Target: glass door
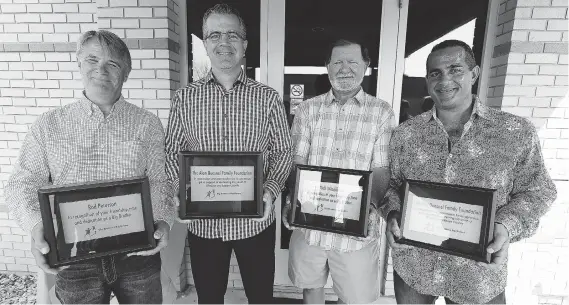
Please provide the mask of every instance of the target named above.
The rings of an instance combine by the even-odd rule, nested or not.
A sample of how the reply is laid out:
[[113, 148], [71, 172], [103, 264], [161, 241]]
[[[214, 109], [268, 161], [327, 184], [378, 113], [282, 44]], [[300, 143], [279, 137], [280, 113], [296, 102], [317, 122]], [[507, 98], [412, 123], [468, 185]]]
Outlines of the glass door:
[[[337, 39], [343, 38], [362, 42], [369, 51], [371, 63], [366, 73], [362, 86], [366, 92], [393, 104], [396, 62], [398, 52], [399, 26], [399, 18], [400, 10], [398, 1], [352, 0], [349, 4], [322, 0], [261, 0], [261, 60], [260, 67], [261, 81], [278, 91], [283, 99], [290, 124], [292, 123], [296, 106], [308, 99], [327, 92], [330, 88], [325, 64], [327, 49], [330, 43]], [[291, 233], [281, 223], [280, 212], [284, 199], [277, 198], [277, 232], [275, 285], [279, 288], [292, 286], [288, 276], [288, 245]], [[380, 256], [384, 258], [385, 248], [383, 239]], [[325, 287], [331, 287], [331, 279]]]

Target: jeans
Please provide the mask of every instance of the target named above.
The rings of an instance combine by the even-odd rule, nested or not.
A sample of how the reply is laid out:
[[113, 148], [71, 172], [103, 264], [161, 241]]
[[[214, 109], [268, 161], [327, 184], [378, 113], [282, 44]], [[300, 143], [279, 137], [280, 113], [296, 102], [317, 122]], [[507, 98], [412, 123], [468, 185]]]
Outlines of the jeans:
[[192, 272], [198, 297], [198, 304], [223, 304], [227, 286], [231, 254], [233, 250], [238, 263], [245, 292], [249, 304], [268, 304], [273, 303], [273, 287], [275, 271], [275, 222], [256, 236], [240, 240], [226, 241], [219, 239], [207, 239], [199, 237], [189, 232], [188, 237]]
[[160, 277], [161, 265], [160, 253], [150, 256], [136, 256], [116, 255], [72, 265], [58, 273], [56, 277], [55, 290], [56, 295], [62, 304], [109, 304], [112, 291], [120, 304], [158, 304], [162, 303], [162, 289]]
[[[393, 274], [394, 278], [394, 287], [397, 304], [433, 304], [439, 296], [426, 295], [419, 292], [404, 282], [398, 274], [394, 270]], [[485, 304], [506, 304], [505, 291], [494, 298]], [[446, 297], [445, 298], [445, 304], [457, 304]]]

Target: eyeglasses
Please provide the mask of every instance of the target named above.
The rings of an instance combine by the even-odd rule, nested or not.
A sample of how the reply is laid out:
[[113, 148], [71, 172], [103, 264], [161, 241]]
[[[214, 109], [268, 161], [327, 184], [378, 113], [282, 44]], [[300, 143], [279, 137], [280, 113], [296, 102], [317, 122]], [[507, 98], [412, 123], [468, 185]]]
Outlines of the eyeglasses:
[[209, 34], [205, 39], [211, 40], [213, 42], [217, 42], [222, 39], [222, 35], [226, 35], [229, 42], [235, 42], [245, 40], [245, 36], [237, 32], [231, 31], [225, 32], [223, 33], [218, 31], [214, 31]]

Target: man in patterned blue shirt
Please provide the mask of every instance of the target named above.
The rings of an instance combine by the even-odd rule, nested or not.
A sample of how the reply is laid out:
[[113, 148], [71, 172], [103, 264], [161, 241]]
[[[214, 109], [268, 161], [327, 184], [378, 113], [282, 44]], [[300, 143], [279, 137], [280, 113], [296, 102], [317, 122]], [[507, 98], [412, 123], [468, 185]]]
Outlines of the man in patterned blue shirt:
[[[426, 79], [428, 91], [434, 102], [433, 109], [411, 119], [396, 128], [390, 143], [390, 158], [391, 180], [382, 212], [387, 221], [387, 239], [392, 248], [395, 294], [398, 303], [411, 304], [431, 303], [439, 296], [445, 296], [447, 302], [505, 304], [505, 290], [507, 275], [507, 260], [509, 243], [531, 236], [539, 226], [539, 220], [548, 210], [556, 196], [556, 189], [544, 165], [539, 139], [534, 126], [526, 119], [488, 107], [470, 92], [479, 75], [480, 69], [476, 64], [471, 48], [462, 41], [448, 40], [434, 46], [427, 60], [427, 72]], [[469, 259], [397, 243], [396, 239], [402, 237], [399, 226], [401, 205], [400, 188], [406, 179], [410, 179], [494, 189], [497, 206], [493, 239], [486, 250], [493, 255], [490, 264], [479, 263]]]

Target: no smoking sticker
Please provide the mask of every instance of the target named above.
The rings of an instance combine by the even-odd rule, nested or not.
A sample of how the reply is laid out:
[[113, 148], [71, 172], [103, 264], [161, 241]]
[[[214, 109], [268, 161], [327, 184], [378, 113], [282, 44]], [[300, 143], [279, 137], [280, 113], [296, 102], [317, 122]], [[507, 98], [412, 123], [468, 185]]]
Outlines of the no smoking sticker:
[[302, 84], [291, 84], [290, 87], [290, 96], [291, 98], [300, 99], [304, 98], [304, 85]]

